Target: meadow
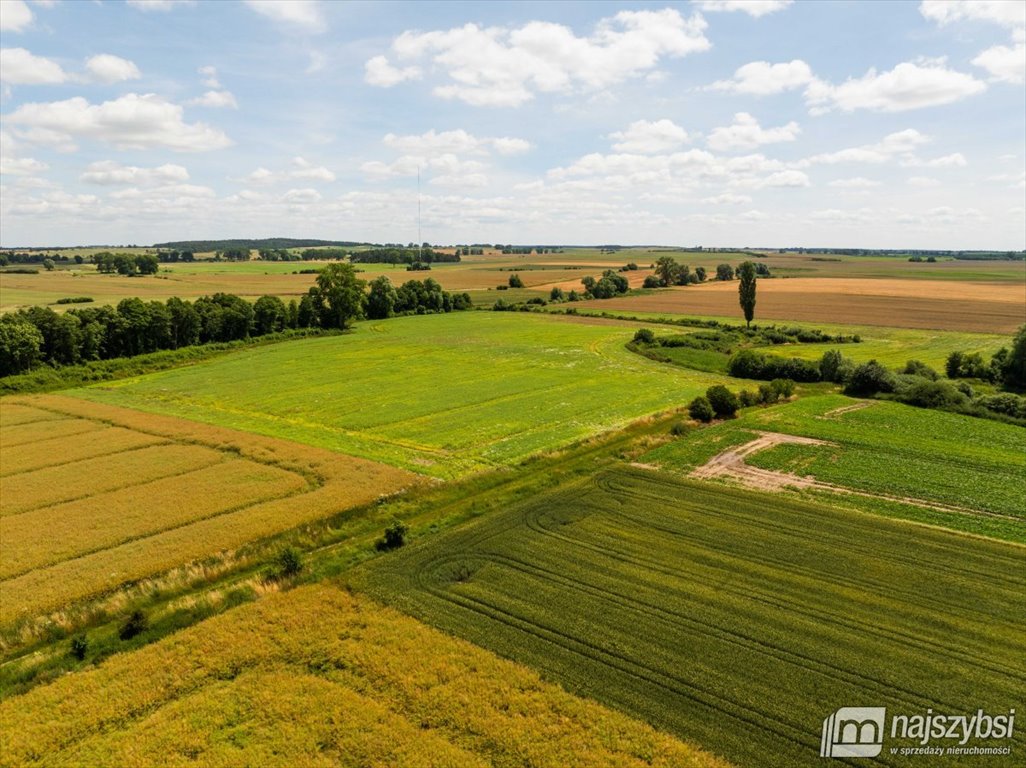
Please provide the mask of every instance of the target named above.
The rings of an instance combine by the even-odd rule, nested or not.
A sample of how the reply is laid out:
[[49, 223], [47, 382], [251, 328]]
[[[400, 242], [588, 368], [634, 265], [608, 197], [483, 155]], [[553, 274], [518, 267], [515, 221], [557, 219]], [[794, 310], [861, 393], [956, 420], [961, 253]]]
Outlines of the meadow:
[[535, 314], [472, 312], [362, 322], [351, 335], [303, 340], [242, 351], [196, 365], [71, 391], [77, 397], [239, 429], [363, 457], [440, 478], [452, 478], [489, 468], [509, 466], [538, 452], [550, 450], [653, 413], [677, 407], [725, 377], [675, 369], [643, 358], [624, 349], [636, 329], [630, 325]]
[[321, 584], [271, 596], [257, 604], [242, 607], [133, 653], [117, 655], [101, 665], [0, 703], [0, 716], [6, 731], [0, 766], [82, 765], [357, 766], [361, 765], [599, 767], [728, 768], [725, 762], [616, 711], [573, 696], [529, 670], [336, 587]]
[[416, 482], [416, 477], [400, 470], [299, 445], [60, 396], [41, 396], [0, 401], [0, 425], [5, 443], [0, 492], [0, 627], [6, 628], [146, 577], [367, 503]]
[[[975, 712], [978, 707], [1005, 710], [1021, 696], [1026, 680], [1023, 650], [1026, 549], [1020, 547], [892, 521], [773, 495], [677, 479], [652, 471], [624, 468], [555, 490], [368, 564], [352, 578], [354, 585], [420, 619], [537, 670], [575, 693], [591, 697], [744, 766], [791, 766], [817, 763], [823, 717], [853, 701], [900, 711]], [[885, 765], [918, 765], [916, 757], [887, 756]], [[1013, 755], [1026, 746], [1017, 732]], [[950, 765], [972, 764], [952, 757]]]
[[[868, 510], [1026, 544], [1026, 490], [1021, 479], [1026, 475], [1026, 435], [1021, 427], [885, 401], [859, 401], [840, 395], [817, 395], [779, 406], [748, 409], [736, 420], [720, 423], [655, 448], [639, 460], [678, 474], [689, 474], [719, 454], [755, 439], [760, 432], [782, 433], [828, 441], [829, 445], [779, 445], [746, 457], [746, 463], [759, 468], [790, 473], [862, 492], [923, 503], [883, 504], [850, 496], [849, 502]], [[958, 508], [949, 511], [929, 506]]]

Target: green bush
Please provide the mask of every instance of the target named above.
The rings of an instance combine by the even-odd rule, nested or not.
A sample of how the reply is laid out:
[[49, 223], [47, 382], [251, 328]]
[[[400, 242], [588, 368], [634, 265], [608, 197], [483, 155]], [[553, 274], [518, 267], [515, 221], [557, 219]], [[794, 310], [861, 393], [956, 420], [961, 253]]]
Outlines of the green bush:
[[682, 436], [688, 433], [690, 429], [686, 422], [678, 421], [670, 428], [670, 434], [676, 437]]
[[706, 398], [717, 416], [723, 418], [730, 418], [736, 415], [739, 405], [738, 398], [723, 385], [716, 385], [707, 389], [706, 394]]
[[894, 391], [896, 384], [894, 375], [874, 359], [857, 366], [852, 373], [845, 389], [846, 394], [858, 396], [868, 396], [880, 392], [889, 393]]
[[292, 547], [287, 547], [278, 554], [276, 561], [279, 577], [284, 578], [289, 578], [294, 576], [301, 572], [303, 568], [302, 560], [299, 551]]
[[406, 539], [409, 529], [406, 524], [398, 520], [393, 520], [385, 529], [383, 537], [376, 542], [376, 548], [380, 551], [389, 551], [401, 547], [406, 543]]
[[119, 638], [124, 641], [135, 637], [145, 631], [149, 625], [148, 621], [144, 613], [140, 610], [134, 610], [121, 627], [119, 631]]
[[636, 342], [640, 342], [646, 344], [653, 344], [656, 340], [654, 332], [651, 329], [643, 328], [636, 331], [633, 340]]
[[770, 385], [778, 394], [783, 399], [789, 398], [794, 394], [795, 382], [789, 379], [783, 378], [778, 378], [771, 381]]
[[79, 661], [84, 660], [88, 650], [88, 641], [86, 635], [79, 635], [71, 639], [70, 651], [71, 655]]
[[692, 419], [707, 423], [711, 421], [715, 414], [712, 406], [707, 398], [702, 396], [698, 396], [692, 400], [688, 407], [688, 412]]

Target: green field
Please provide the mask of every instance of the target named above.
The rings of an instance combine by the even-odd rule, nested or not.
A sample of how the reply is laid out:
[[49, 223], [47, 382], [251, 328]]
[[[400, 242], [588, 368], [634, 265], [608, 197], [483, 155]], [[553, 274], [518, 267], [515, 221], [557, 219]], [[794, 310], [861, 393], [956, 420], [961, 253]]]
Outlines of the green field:
[[[1026, 550], [1016, 546], [986, 541], [759, 493], [673, 479], [654, 472], [623, 469], [550, 493], [374, 563], [356, 577], [356, 585], [432, 624], [535, 668], [569, 688], [632, 714], [744, 766], [792, 766], [816, 763], [823, 717], [852, 702], [906, 711], [975, 712], [978, 707], [1005, 710], [1021, 701], [1026, 684], [1024, 599]], [[1013, 750], [1026, 747], [1020, 734]]]
[[507, 465], [595, 433], [620, 427], [641, 416], [680, 406], [723, 377], [671, 368], [628, 352], [623, 346], [633, 336], [633, 327], [517, 313], [470, 312], [361, 323], [353, 335], [300, 341], [258, 349], [248, 349], [200, 364], [73, 391], [79, 397], [280, 437], [381, 461], [438, 477], [452, 477], [484, 468]]
[[781, 445], [751, 455], [745, 460], [752, 466], [814, 476], [817, 480], [870, 493], [911, 498], [978, 511], [978, 515], [919, 508], [904, 503], [897, 509], [879, 509], [874, 500], [852, 498], [864, 507], [953, 528], [1026, 543], [1026, 431], [1018, 426], [882, 401], [869, 401], [865, 407], [843, 413], [831, 412], [861, 402], [841, 395], [820, 395], [776, 407], [750, 409], [738, 419], [713, 426], [651, 450], [641, 460], [680, 473], [687, 473], [729, 448], [750, 442], [759, 430], [822, 439], [835, 445]]

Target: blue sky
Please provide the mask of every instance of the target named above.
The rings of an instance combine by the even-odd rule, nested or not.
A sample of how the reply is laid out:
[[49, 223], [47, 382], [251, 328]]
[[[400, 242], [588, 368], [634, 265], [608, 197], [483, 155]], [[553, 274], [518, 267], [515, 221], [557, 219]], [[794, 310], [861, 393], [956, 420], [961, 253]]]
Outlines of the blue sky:
[[417, 175], [420, 171], [424, 239], [434, 243], [478, 242], [1023, 249], [1026, 245], [1026, 3], [1015, 0], [968, 2], [814, 2], [707, 0], [679, 3], [418, 3], [128, 0], [0, 0], [1, 238], [2, 245], [145, 244], [170, 239], [283, 236], [405, 242], [417, 239]]

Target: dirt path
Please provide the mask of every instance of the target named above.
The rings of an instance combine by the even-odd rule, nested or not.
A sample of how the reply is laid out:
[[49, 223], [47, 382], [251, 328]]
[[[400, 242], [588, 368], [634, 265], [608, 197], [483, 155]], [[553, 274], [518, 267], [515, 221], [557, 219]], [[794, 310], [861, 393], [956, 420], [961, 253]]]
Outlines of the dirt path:
[[838, 417], [850, 412], [857, 411], [871, 406], [875, 403], [871, 401], [861, 401], [853, 404], [840, 407], [829, 411], [823, 414], [820, 418], [830, 419]]
[[[763, 469], [747, 465], [744, 457], [780, 444], [790, 444], [834, 446], [838, 444], [818, 439], [759, 431], [756, 439], [721, 453], [693, 471], [690, 476], [699, 479], [728, 478], [755, 489], [776, 492], [788, 489], [806, 489], [888, 500], [940, 511], [1013, 520], [1020, 519], [1013, 516], [989, 512], [902, 496], [867, 492], [820, 481], [811, 476], [802, 477], [794, 474]], [[872, 403], [860, 403], [830, 412], [836, 415], [840, 412], [854, 410]]]

